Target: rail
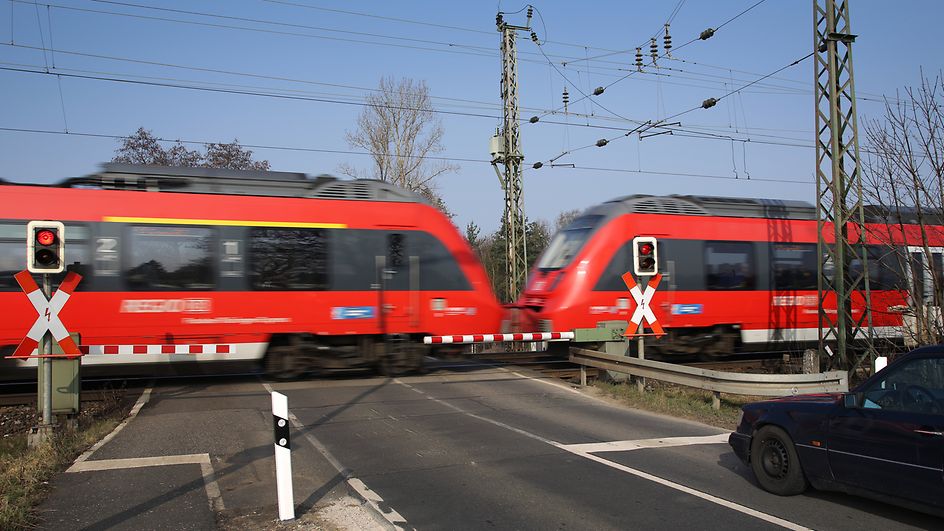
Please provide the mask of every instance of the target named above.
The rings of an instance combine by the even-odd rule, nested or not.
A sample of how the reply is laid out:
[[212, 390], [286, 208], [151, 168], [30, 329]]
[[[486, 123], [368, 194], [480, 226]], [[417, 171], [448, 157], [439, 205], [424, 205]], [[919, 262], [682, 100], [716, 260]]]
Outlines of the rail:
[[643, 377], [720, 393], [777, 397], [807, 393], [828, 392], [848, 392], [848, 374], [844, 371], [834, 371], [812, 374], [761, 374], [731, 373], [611, 354], [607, 354], [597, 351], [578, 348], [570, 348], [570, 361], [580, 365]]

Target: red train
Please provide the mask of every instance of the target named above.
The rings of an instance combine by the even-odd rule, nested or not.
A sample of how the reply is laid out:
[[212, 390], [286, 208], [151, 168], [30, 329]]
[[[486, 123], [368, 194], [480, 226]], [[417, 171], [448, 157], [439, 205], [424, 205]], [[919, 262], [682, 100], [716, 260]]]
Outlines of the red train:
[[83, 366], [137, 363], [168, 364], [186, 361], [262, 361], [269, 374], [287, 377], [318, 368], [376, 366], [390, 374], [421, 367], [423, 359], [422, 335], [500, 327], [502, 312], [483, 268], [450, 220], [418, 196], [381, 181], [307, 177], [303, 174], [106, 164], [103, 172], [52, 186], [0, 185], [0, 352], [8, 356], [38, 316], [12, 277], [25, 267], [27, 221], [50, 218], [66, 223], [66, 264], [84, 277], [60, 316], [71, 332], [78, 332], [89, 353], [83, 358]]
[[[651, 346], [663, 355], [729, 354], [737, 348], [818, 340], [817, 227], [815, 207], [803, 202], [714, 197], [633, 195], [593, 206], [557, 234], [535, 264], [517, 305], [522, 328], [547, 331], [596, 326], [599, 321], [628, 320], [636, 306], [620, 276], [633, 268], [632, 239], [638, 235], [658, 238], [657, 254], [663, 279], [650, 305], [668, 334]], [[931, 241], [930, 254], [916, 246], [921, 240], [919, 227], [899, 218], [891, 221], [882, 209], [871, 209], [867, 235], [874, 330], [876, 335], [901, 338], [904, 309], [928, 303], [940, 304], [942, 282], [931, 282], [932, 270], [940, 276], [944, 236], [941, 226], [925, 227]], [[865, 303], [864, 293], [853, 293], [853, 313], [860, 316]], [[855, 262], [850, 268], [861, 273], [861, 265]]]

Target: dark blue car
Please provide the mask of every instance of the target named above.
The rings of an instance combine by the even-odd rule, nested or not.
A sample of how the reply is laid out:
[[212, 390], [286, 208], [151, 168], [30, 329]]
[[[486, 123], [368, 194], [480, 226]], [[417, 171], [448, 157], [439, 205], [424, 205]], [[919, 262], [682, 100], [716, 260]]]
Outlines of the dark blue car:
[[918, 349], [900, 358], [849, 393], [803, 395], [745, 404], [737, 431], [731, 434], [729, 442], [737, 455], [752, 468], [758, 482], [765, 490], [780, 495], [797, 495], [811, 485], [817, 489], [840, 490], [940, 514], [944, 508], [944, 345]]

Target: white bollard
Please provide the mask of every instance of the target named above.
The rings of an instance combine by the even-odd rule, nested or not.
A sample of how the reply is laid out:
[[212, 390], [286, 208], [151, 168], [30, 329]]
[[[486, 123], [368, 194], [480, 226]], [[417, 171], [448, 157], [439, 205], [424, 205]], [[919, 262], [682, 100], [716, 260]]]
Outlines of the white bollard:
[[280, 393], [272, 392], [272, 408], [274, 427], [275, 445], [274, 443], [276, 470], [277, 490], [280, 521], [295, 519], [291, 463], [290, 432], [287, 403], [287, 397]]

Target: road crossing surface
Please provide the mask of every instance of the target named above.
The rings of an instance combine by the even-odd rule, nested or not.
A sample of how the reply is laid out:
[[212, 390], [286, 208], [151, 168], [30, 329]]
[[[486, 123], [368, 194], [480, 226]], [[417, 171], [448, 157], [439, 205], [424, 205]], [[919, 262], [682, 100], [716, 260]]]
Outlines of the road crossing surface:
[[459, 529], [642, 529], [646, 528], [827, 529], [919, 529], [939, 525], [934, 517], [841, 494], [812, 492], [786, 499], [759, 490], [750, 471], [732, 453], [723, 430], [687, 421], [628, 409], [557, 381], [506, 368], [487, 367], [452, 370], [445, 363], [428, 375], [395, 379], [362, 377], [271, 383], [248, 379], [224, 382], [163, 384], [140, 401], [140, 410], [118, 433], [90, 452], [54, 482], [53, 494], [43, 508], [44, 528], [204, 528], [241, 522], [250, 528], [273, 526], [277, 522], [270, 391], [286, 394], [290, 411], [296, 512], [303, 522], [329, 515], [331, 525], [350, 528]]

